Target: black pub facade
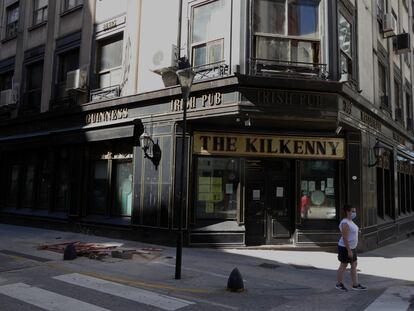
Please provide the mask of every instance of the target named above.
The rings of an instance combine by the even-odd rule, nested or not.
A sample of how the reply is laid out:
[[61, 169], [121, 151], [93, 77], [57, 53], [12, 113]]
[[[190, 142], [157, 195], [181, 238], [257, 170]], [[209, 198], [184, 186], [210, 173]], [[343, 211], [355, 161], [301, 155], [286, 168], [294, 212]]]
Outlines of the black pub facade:
[[[187, 105], [187, 135], [182, 138], [183, 99], [178, 85], [147, 93], [90, 102], [37, 114], [1, 119], [0, 127], [0, 216], [2, 221], [63, 226], [77, 230], [84, 228], [105, 234], [110, 231], [121, 236], [152, 242], [174, 242], [179, 218], [180, 192], [186, 197], [183, 219], [186, 243], [190, 245], [238, 246], [251, 245], [336, 245], [339, 236], [338, 223], [343, 216], [341, 208], [346, 202], [357, 208], [357, 222], [361, 229], [361, 248], [370, 249], [401, 239], [414, 232], [414, 160], [412, 132], [392, 118], [391, 106], [383, 107], [366, 99], [361, 93], [357, 62], [357, 49], [347, 50], [344, 40], [356, 47], [356, 8], [350, 1], [285, 1], [273, 1], [238, 1], [192, 1], [189, 5], [191, 24], [182, 27], [189, 30], [190, 59], [198, 72]], [[144, 131], [161, 148], [161, 159], [157, 166], [144, 155], [139, 141]], [[270, 17], [288, 14], [287, 18], [298, 21], [303, 10], [309, 32], [289, 21], [281, 31]], [[220, 33], [203, 31], [224, 16], [233, 22]], [[183, 143], [186, 151], [184, 171], [180, 171]], [[346, 29], [354, 31], [345, 38], [337, 39]], [[287, 43], [290, 47], [278, 54], [275, 47], [283, 48]], [[184, 178], [184, 189], [179, 188]], [[381, 148], [374, 153], [374, 146]]]

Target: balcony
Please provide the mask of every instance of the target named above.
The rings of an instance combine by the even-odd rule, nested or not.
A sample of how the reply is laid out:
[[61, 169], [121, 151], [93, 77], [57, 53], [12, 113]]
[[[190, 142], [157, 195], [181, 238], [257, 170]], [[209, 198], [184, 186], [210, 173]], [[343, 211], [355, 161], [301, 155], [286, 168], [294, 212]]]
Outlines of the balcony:
[[197, 66], [193, 68], [195, 73], [194, 82], [202, 81], [212, 79], [224, 77], [229, 75], [229, 66], [223, 61], [219, 61], [221, 62], [218, 62]]
[[317, 79], [326, 80], [328, 76], [326, 64], [314, 63], [299, 62], [289, 61], [275, 60], [259, 58], [251, 58], [251, 71], [252, 75], [261, 76], [269, 76], [267, 77], [286, 75], [284, 76], [293, 77], [310, 78]]
[[92, 90], [90, 94], [90, 101], [93, 102], [108, 100], [120, 97], [121, 93], [121, 89], [120, 85], [114, 85], [116, 86], [112, 86], [99, 89]]
[[41, 89], [33, 89], [35, 90], [30, 90], [24, 93], [24, 95], [22, 105], [20, 109], [21, 114], [26, 115], [30, 114], [39, 113], [40, 112], [41, 102], [41, 96], [42, 94]]

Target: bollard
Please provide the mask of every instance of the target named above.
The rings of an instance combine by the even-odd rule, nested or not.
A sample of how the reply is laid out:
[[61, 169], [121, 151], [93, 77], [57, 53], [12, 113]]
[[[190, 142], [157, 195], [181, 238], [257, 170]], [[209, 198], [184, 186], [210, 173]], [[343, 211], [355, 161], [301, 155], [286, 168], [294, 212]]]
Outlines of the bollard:
[[64, 252], [63, 260], [73, 260], [77, 258], [76, 250], [73, 244], [70, 244], [65, 247]]
[[238, 268], [234, 268], [229, 277], [227, 286], [227, 290], [234, 292], [243, 292], [244, 290], [244, 284], [242, 276]]

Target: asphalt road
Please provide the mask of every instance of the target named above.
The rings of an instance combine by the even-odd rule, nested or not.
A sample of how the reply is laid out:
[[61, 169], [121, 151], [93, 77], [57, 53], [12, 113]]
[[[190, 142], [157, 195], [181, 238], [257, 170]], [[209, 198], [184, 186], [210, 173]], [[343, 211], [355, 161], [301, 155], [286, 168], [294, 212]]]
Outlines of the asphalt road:
[[[320, 252], [300, 252], [249, 250], [184, 249], [183, 280], [174, 280], [174, 249], [163, 247], [161, 252], [127, 260], [108, 258], [101, 260], [79, 258], [73, 261], [63, 261], [61, 254], [36, 250], [36, 246], [42, 243], [56, 242], [57, 237], [61, 240], [75, 240], [107, 242], [114, 240], [97, 237], [27, 228], [0, 225], [0, 311], [48, 310], [59, 311], [80, 310], [84, 311], [163, 310], [359, 310], [414, 310], [414, 288], [410, 274], [414, 269], [413, 240], [409, 240], [372, 253], [360, 258], [361, 263], [360, 280], [368, 287], [368, 291], [360, 292], [350, 291], [346, 293], [335, 291], [335, 254]], [[246, 290], [240, 294], [226, 291], [227, 278], [233, 267], [238, 267], [242, 274]], [[149, 245], [116, 240], [130, 247], [141, 248]], [[397, 268], [402, 266], [407, 272], [400, 274]], [[348, 274], [346, 279], [347, 285], [351, 280]]]

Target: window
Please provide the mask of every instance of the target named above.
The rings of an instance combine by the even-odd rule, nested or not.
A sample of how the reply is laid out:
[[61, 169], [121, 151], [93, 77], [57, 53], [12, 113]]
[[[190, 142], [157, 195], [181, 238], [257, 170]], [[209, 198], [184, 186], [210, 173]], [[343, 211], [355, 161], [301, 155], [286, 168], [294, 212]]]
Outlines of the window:
[[394, 80], [394, 99], [395, 115], [395, 119], [398, 121], [402, 121], [403, 119], [401, 104], [401, 87], [400, 83], [396, 80]]
[[6, 39], [9, 39], [17, 36], [18, 29], [19, 11], [19, 4], [17, 1], [17, 3], [11, 6], [6, 9]]
[[14, 75], [13, 71], [8, 71], [10, 72], [7, 72], [0, 74], [0, 91], [2, 91], [12, 89], [13, 73]]
[[63, 148], [57, 152], [57, 166], [56, 164], [57, 171], [55, 185], [55, 203], [53, 207], [54, 211], [65, 212], [69, 211], [70, 207], [71, 185], [71, 161], [70, 154], [67, 149]]
[[18, 203], [19, 185], [20, 165], [16, 163], [15, 163], [10, 166], [10, 168], [8, 182], [8, 189], [7, 202], [6, 202], [8, 207], [17, 207]]
[[393, 186], [394, 184], [393, 179], [391, 176], [390, 164], [391, 158], [391, 154], [389, 151], [385, 151], [381, 158], [379, 160], [377, 166], [377, 215], [384, 220], [385, 216], [392, 217], [394, 216], [393, 209], [394, 206], [393, 201]]
[[121, 34], [99, 41], [98, 60], [99, 87], [102, 88], [118, 85], [121, 83], [122, 72], [123, 38], [123, 34]]
[[[132, 215], [133, 201], [133, 159], [132, 148], [129, 143], [124, 143], [112, 146], [109, 142], [108, 144], [97, 144], [90, 149], [93, 151], [93, 157], [91, 165], [91, 190], [89, 198], [89, 206], [88, 213], [92, 215], [101, 215], [117, 217], [129, 217]], [[108, 152], [109, 149], [114, 152]]]
[[237, 217], [237, 210], [239, 199], [240, 179], [239, 160], [234, 158], [220, 158], [200, 157], [197, 161], [197, 173], [195, 207], [197, 219], [222, 219], [235, 220]]
[[339, 14], [339, 44], [341, 53], [340, 56], [340, 63], [341, 75], [348, 75], [347, 81], [352, 77], [353, 71], [353, 67], [352, 54], [353, 56], [352, 48], [353, 50], [352, 43], [352, 30], [351, 23], [341, 14]]
[[192, 31], [191, 38], [193, 61], [193, 66], [200, 66], [222, 62], [224, 58], [224, 47], [225, 27], [223, 27], [223, 21], [225, 21], [227, 12], [226, 7], [226, 0], [217, 0], [204, 5], [195, 7], [193, 10]]
[[41, 101], [42, 88], [43, 66], [43, 61], [42, 61], [31, 64], [26, 67], [26, 87], [24, 97], [24, 108], [31, 110], [39, 110]]
[[62, 53], [58, 55], [58, 64], [57, 77], [56, 94], [55, 98], [62, 98], [67, 96], [66, 85], [67, 77], [67, 73], [71, 71], [77, 70], [79, 67], [79, 49], [78, 48]]
[[[378, 62], [378, 81], [379, 93], [380, 99], [387, 95], [387, 82], [388, 80], [386, 67], [380, 62]], [[382, 105], [385, 103], [381, 102], [382, 107], [383, 106], [388, 106], [386, 105]]]
[[406, 98], [406, 116], [407, 128], [409, 129], [413, 129], [412, 118], [412, 111], [411, 107], [412, 107], [411, 97], [410, 93], [406, 92], [405, 94]]
[[336, 178], [337, 174], [337, 164], [333, 161], [301, 161], [301, 187], [300, 210], [302, 219], [337, 219], [336, 197], [335, 195], [337, 182]]
[[43, 22], [47, 21], [48, 9], [48, 0], [34, 0], [33, 20], [33, 25], [37, 25]]
[[256, 0], [254, 6], [254, 27], [255, 55], [256, 59], [267, 60], [291, 63], [319, 63], [320, 55], [319, 16], [319, 1], [315, 0]]
[[63, 3], [63, 12], [67, 11], [80, 6], [83, 4], [83, 0], [64, 0]]

